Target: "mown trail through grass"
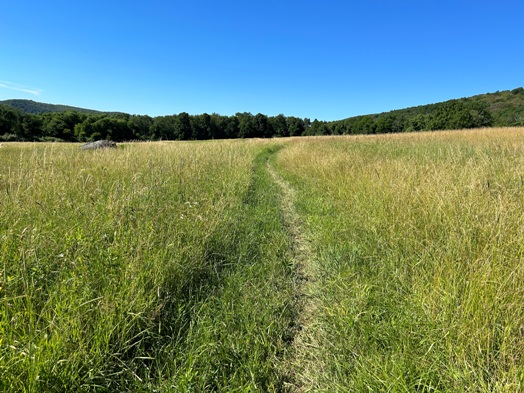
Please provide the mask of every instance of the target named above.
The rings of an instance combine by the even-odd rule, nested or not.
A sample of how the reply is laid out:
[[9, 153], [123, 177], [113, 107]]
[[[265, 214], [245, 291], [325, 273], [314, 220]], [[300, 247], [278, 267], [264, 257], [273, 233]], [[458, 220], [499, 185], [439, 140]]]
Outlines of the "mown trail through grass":
[[289, 283], [295, 281], [295, 271], [290, 259], [290, 238], [282, 223], [278, 188], [267, 171], [266, 162], [277, 148], [275, 142], [235, 142], [134, 144], [113, 151], [81, 152], [74, 145], [14, 144], [2, 149], [0, 217], [0, 390], [17, 392], [64, 391], [150, 391], [173, 392], [206, 391], [282, 391], [287, 377], [281, 368], [295, 318], [295, 297]]
[[318, 344], [315, 331], [317, 306], [315, 296], [316, 290], [316, 274], [314, 264], [314, 257], [309, 242], [306, 238], [303, 224], [295, 209], [296, 197], [296, 192], [290, 184], [277, 173], [269, 160], [267, 167], [274, 182], [279, 186], [281, 193], [281, 206], [285, 226], [290, 236], [292, 261], [296, 271], [296, 280], [293, 285], [296, 302], [295, 306], [296, 312], [293, 340], [286, 356], [284, 364], [290, 380], [285, 388], [292, 392], [298, 392], [309, 391], [315, 384], [316, 375], [322, 370], [322, 359], [315, 357], [312, 353]]

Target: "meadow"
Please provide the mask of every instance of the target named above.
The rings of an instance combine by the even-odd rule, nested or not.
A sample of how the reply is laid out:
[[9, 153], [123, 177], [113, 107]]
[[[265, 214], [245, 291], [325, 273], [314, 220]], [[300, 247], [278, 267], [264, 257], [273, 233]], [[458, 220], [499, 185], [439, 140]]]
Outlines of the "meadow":
[[77, 143], [3, 143], [0, 150], [0, 390], [10, 392], [114, 392], [271, 391], [380, 392], [511, 392], [524, 390], [524, 127], [368, 136], [287, 138], [194, 142], [126, 143], [112, 150], [80, 151]]

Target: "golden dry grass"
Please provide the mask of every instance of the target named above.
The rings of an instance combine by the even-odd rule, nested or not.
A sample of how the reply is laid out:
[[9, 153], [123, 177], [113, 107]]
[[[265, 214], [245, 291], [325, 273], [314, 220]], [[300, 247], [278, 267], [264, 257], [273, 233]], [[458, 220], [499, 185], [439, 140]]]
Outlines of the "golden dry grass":
[[289, 181], [299, 189], [298, 206], [320, 261], [318, 290], [325, 301], [317, 334], [322, 344], [312, 356], [331, 360], [327, 378], [320, 375], [318, 388], [333, 391], [387, 390], [393, 391], [516, 391], [523, 387], [524, 309], [524, 292], [520, 284], [524, 279], [523, 257], [524, 247], [524, 128], [515, 128], [354, 137], [322, 137], [293, 140], [281, 153], [277, 162]]

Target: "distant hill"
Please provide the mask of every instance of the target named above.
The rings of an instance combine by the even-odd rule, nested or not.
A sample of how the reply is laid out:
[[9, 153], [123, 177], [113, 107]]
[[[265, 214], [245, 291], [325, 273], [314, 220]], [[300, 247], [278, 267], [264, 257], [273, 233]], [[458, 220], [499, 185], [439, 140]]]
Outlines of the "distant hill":
[[64, 105], [45, 104], [29, 100], [12, 100], [0, 101], [0, 141], [63, 141], [80, 142], [101, 139], [110, 139], [115, 141], [134, 140], [191, 140], [288, 136], [374, 134], [442, 130], [455, 130], [488, 127], [499, 127], [524, 126], [524, 88], [520, 87], [512, 90], [501, 91], [381, 113], [353, 117], [329, 122], [316, 119], [312, 122], [307, 118], [286, 117], [282, 115], [268, 116], [262, 114], [238, 113], [232, 116], [213, 114], [190, 115], [184, 112], [174, 115], [153, 117], [111, 112], [103, 112]]
[[38, 102], [32, 100], [20, 99], [12, 99], [8, 100], [0, 101], [0, 104], [9, 106], [13, 108], [17, 109], [25, 113], [39, 114], [43, 113], [54, 112], [65, 112], [70, 111], [89, 114], [104, 113], [99, 111], [76, 107], [64, 105], [60, 105], [50, 104]]
[[513, 90], [485, 94], [471, 97], [469, 100], [483, 102], [488, 105], [487, 109], [492, 114], [494, 121], [494, 125], [524, 125], [524, 88], [520, 87]]
[[[367, 119], [371, 118], [377, 120], [386, 117], [400, 117], [406, 119], [420, 118], [422, 116], [431, 116], [438, 112], [446, 111], [450, 106], [465, 106], [471, 109], [477, 110], [481, 108], [487, 112], [491, 117], [491, 125], [496, 126], [524, 125], [524, 88], [521, 87], [511, 90], [493, 92], [464, 98], [454, 99], [443, 102], [393, 110], [388, 112], [356, 116], [340, 120], [321, 123], [331, 126], [336, 124], [362, 122], [362, 119]], [[53, 113], [70, 111], [89, 114], [114, 114], [117, 112], [106, 112], [64, 105], [60, 105], [37, 102], [32, 100], [18, 99], [11, 99], [9, 100], [0, 101], [0, 105], [5, 105], [19, 110], [25, 113], [37, 114], [53, 112]]]
[[470, 106], [483, 107], [493, 117], [493, 126], [505, 126], [510, 124], [521, 123], [515, 125], [524, 125], [524, 88], [520, 87], [512, 90], [500, 91], [456, 99], [449, 100], [444, 102], [426, 105], [391, 111], [390, 113], [395, 113], [401, 115], [408, 115], [425, 114], [437, 110], [446, 105], [460, 103]]
[[389, 112], [351, 117], [341, 120], [329, 122], [314, 122], [309, 134], [358, 134], [413, 131], [471, 128], [495, 126], [524, 126], [524, 88], [520, 87], [515, 89], [484, 94], [437, 103], [395, 110]]

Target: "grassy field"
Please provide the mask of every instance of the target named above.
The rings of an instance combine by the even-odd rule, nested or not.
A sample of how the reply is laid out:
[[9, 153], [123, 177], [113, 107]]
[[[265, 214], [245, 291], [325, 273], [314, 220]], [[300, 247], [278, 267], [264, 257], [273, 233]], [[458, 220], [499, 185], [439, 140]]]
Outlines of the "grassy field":
[[117, 150], [82, 151], [74, 144], [3, 143], [0, 150], [0, 391], [17, 392], [211, 391], [506, 392], [524, 391], [524, 128], [375, 136], [121, 144]]
[[315, 286], [316, 322], [309, 364], [322, 359], [321, 368], [309, 367], [303, 373], [315, 372], [313, 390], [327, 391], [456, 392], [515, 392], [524, 390], [524, 139], [524, 129], [489, 129], [477, 131], [447, 132], [352, 138], [320, 138], [294, 141], [278, 156], [278, 166], [298, 192], [297, 207], [312, 245], [318, 280]]
[[117, 150], [88, 152], [79, 151], [78, 146], [51, 144], [7, 144], [1, 149], [0, 274], [0, 375], [2, 391], [222, 391], [271, 390], [283, 385], [279, 362], [293, 320], [294, 296], [289, 286], [293, 273], [288, 256], [288, 237], [281, 224], [275, 188], [265, 171], [265, 158], [271, 151], [271, 143], [234, 141], [207, 143], [165, 143], [124, 145]]

